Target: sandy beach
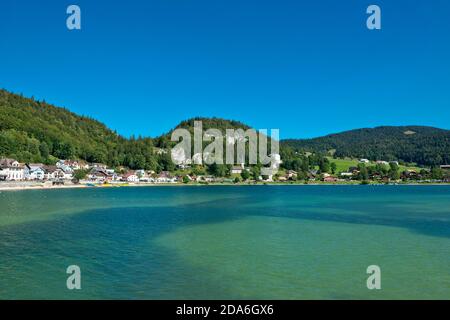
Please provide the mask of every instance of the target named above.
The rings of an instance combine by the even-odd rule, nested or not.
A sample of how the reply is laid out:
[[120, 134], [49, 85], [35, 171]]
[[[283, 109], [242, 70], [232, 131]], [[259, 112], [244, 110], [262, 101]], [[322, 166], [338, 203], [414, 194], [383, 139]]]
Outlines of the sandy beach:
[[53, 189], [57, 189], [80, 188], [86, 188], [87, 186], [83, 184], [76, 184], [56, 185], [48, 184], [40, 182], [16, 182], [14, 183], [8, 182], [6, 183], [0, 183], [0, 191], [17, 191], [30, 190]]

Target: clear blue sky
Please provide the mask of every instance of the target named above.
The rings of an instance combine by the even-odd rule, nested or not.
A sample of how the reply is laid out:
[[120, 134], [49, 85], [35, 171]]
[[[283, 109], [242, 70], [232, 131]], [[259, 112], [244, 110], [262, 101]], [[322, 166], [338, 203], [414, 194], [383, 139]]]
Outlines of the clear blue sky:
[[[0, 5], [0, 87], [65, 107], [77, 113], [94, 117], [124, 135], [155, 136], [167, 131], [181, 120], [195, 116], [214, 116], [239, 120], [258, 128], [279, 128], [281, 137], [311, 137], [361, 127], [416, 124], [450, 128], [450, 0], [409, 1], [319, 0], [310, 1], [290, 0], [129, 0], [125, 1], [83, 0], [24, 0], [19, 1], [3, 1]], [[382, 8], [382, 31], [369, 31], [366, 27], [366, 7], [376, 3]], [[77, 3], [82, 9], [82, 31], [69, 31], [66, 27], [66, 7]]]

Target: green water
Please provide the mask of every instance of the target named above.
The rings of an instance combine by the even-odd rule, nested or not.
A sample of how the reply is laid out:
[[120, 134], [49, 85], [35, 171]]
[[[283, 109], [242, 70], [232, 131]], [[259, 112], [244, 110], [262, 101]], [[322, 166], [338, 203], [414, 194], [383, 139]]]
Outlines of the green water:
[[[241, 186], [206, 187], [169, 187], [51, 190], [0, 193], [0, 299], [6, 299], [228, 299], [450, 299], [450, 186]], [[82, 290], [66, 289], [66, 268], [70, 265], [79, 265], [82, 275]], [[368, 290], [366, 269], [370, 264], [381, 267], [381, 290]]]

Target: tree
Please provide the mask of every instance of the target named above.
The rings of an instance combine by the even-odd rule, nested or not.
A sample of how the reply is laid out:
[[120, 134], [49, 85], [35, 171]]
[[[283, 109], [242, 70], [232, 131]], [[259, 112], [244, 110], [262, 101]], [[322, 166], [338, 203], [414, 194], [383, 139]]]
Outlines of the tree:
[[254, 165], [251, 169], [251, 175], [254, 180], [258, 180], [261, 174], [261, 169], [259, 165]]
[[443, 173], [441, 169], [437, 167], [433, 167], [431, 170], [431, 179], [437, 180], [441, 180], [443, 177]]
[[88, 170], [85, 170], [81, 169], [79, 170], [75, 170], [74, 175], [74, 179], [78, 181], [85, 179], [88, 173]]
[[159, 165], [157, 160], [153, 157], [148, 157], [146, 161], [145, 168], [147, 170], [157, 171]]
[[359, 172], [358, 176], [358, 180], [364, 181], [368, 180], [369, 176], [368, 171], [365, 165], [366, 164], [361, 163], [359, 165], [358, 163], [358, 168]]
[[376, 172], [382, 175], [386, 175], [387, 174], [389, 170], [386, 166], [387, 165], [384, 165], [379, 163], [377, 164], [376, 164], [375, 168]]
[[245, 181], [249, 179], [251, 175], [250, 172], [244, 169], [241, 173], [242, 174], [240, 174], [244, 182]]
[[206, 173], [206, 171], [204, 167], [200, 165], [194, 165], [191, 170], [191, 172], [192, 174], [197, 176], [200, 175], [205, 175]]
[[306, 172], [304, 171], [299, 171], [297, 175], [297, 181], [306, 180], [308, 179], [308, 176]]
[[229, 175], [230, 173], [229, 167], [228, 166], [223, 164], [218, 164], [214, 163], [208, 166], [208, 172], [216, 177], [224, 177]]
[[319, 164], [320, 172], [324, 173], [328, 173], [330, 170], [330, 164], [327, 158], [321, 158], [323, 159], [319, 160]]
[[140, 154], [137, 154], [134, 159], [134, 168], [132, 169], [141, 169], [145, 168], [146, 164], [146, 161], [144, 155]]
[[399, 167], [396, 163], [392, 162], [388, 165], [390, 165], [390, 168], [388, 173], [390, 178], [393, 180], [398, 180], [400, 178]]
[[186, 176], [183, 176], [182, 180], [184, 184], [185, 183], [186, 184], [190, 182], [190, 178], [189, 180], [188, 176], [184, 175]]
[[332, 174], [335, 174], [337, 169], [337, 166], [335, 162], [332, 162], [330, 165], [330, 167]]
[[54, 152], [55, 156], [61, 159], [70, 159], [73, 157], [74, 153], [74, 149], [72, 145], [68, 143], [58, 143], [53, 147], [55, 148]]
[[159, 162], [161, 166], [164, 171], [174, 171], [176, 167], [174, 163], [171, 158], [171, 156], [167, 153], [165, 153], [161, 155], [159, 159]]
[[47, 159], [49, 157], [50, 153], [49, 147], [48, 146], [46, 142], [45, 141], [40, 143], [39, 149], [41, 156], [43, 159]]

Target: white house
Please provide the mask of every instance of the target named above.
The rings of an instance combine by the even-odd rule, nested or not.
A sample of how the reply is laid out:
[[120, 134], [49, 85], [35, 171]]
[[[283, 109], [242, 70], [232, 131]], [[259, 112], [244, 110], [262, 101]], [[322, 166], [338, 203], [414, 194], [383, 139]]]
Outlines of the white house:
[[286, 177], [289, 179], [296, 179], [298, 175], [298, 173], [296, 171], [292, 170], [288, 170], [286, 174]]
[[367, 159], [363, 159], [365, 158], [359, 160], [360, 163], [364, 163], [367, 164], [371, 162]]
[[71, 160], [65, 160], [64, 164], [71, 168], [73, 170], [75, 170], [86, 169], [90, 167], [85, 163], [77, 161]]
[[353, 173], [351, 172], [342, 172], [339, 174], [343, 177], [349, 177], [353, 176]]
[[13, 159], [0, 159], [0, 176], [1, 176], [6, 180], [13, 181], [17, 181], [24, 180], [24, 166], [22, 165], [17, 161]]
[[92, 168], [101, 170], [105, 170], [107, 169], [107, 165], [106, 164], [98, 163], [91, 163], [89, 167]]
[[131, 182], [139, 182], [139, 178], [137, 174], [135, 172], [131, 171], [122, 176], [122, 180], [124, 181]]
[[196, 181], [199, 182], [213, 182], [215, 181], [215, 177], [214, 176], [206, 175], [208, 176], [199, 175], [198, 177], [197, 175]]
[[155, 181], [156, 180], [152, 177], [145, 175], [147, 176], [140, 177], [139, 180], [141, 182], [149, 182], [154, 183]]
[[231, 172], [233, 174], [241, 174], [242, 172], [245, 168], [243, 162], [242, 164], [235, 166], [232, 167]]
[[74, 173], [75, 170], [79, 170], [83, 168], [82, 167], [77, 161], [65, 160], [60, 160], [56, 163], [56, 167], [62, 170], [63, 171], [63, 175], [62, 179], [69, 180], [73, 179]]
[[166, 149], [154, 147], [153, 152], [159, 155], [167, 154], [169, 152]]
[[88, 175], [88, 179], [94, 182], [101, 183], [102, 183], [110, 179], [112, 179], [111, 178], [105, 170], [95, 168], [91, 170], [91, 171]]
[[45, 178], [45, 174], [44, 165], [42, 164], [26, 164], [24, 171], [24, 176], [26, 180], [44, 180]]
[[173, 183], [177, 181], [176, 177], [172, 177], [169, 172], [165, 171], [162, 171], [158, 176], [156, 179], [156, 182], [159, 183]]
[[62, 169], [64, 172], [69, 173], [73, 173], [75, 169], [76, 170], [79, 170], [80, 168], [77, 162], [73, 162], [65, 160], [60, 160], [56, 163], [56, 167]]
[[135, 173], [139, 178], [146, 176], [146, 174], [145, 170], [141, 169], [140, 170], [136, 170]]
[[43, 177], [47, 180], [58, 180], [63, 179], [65, 178], [65, 174], [64, 171], [56, 166], [44, 166], [43, 168], [45, 172], [45, 177]]

